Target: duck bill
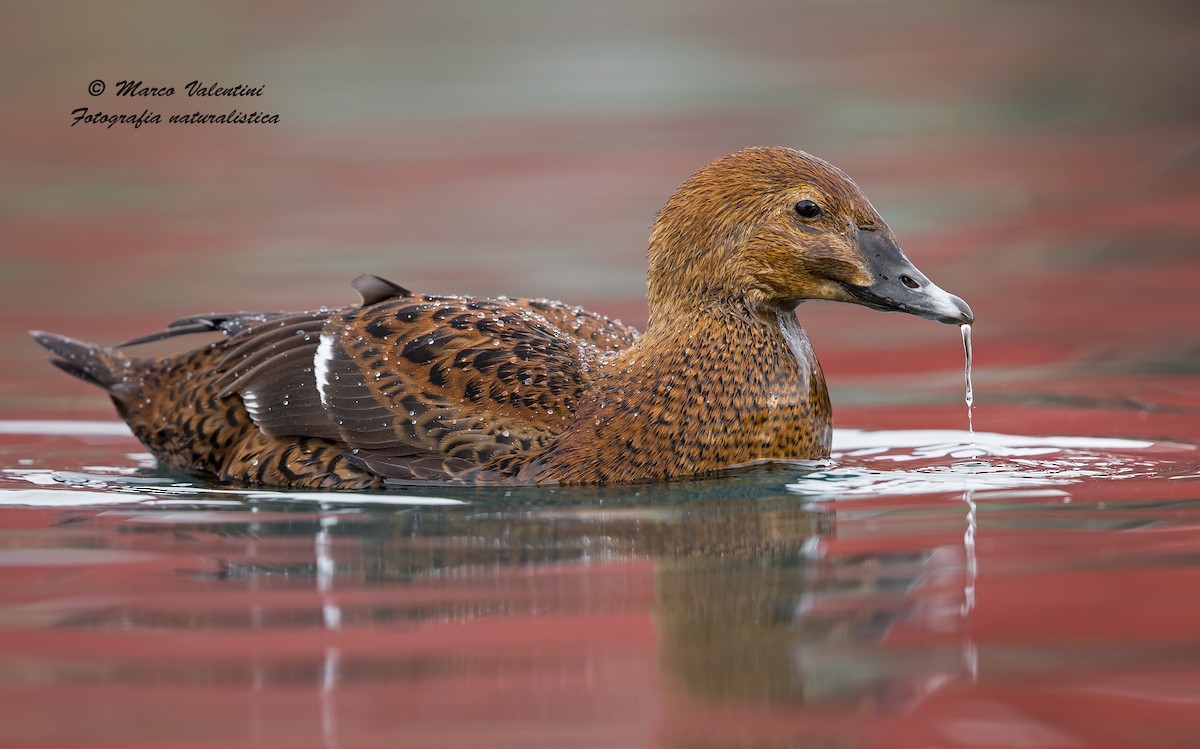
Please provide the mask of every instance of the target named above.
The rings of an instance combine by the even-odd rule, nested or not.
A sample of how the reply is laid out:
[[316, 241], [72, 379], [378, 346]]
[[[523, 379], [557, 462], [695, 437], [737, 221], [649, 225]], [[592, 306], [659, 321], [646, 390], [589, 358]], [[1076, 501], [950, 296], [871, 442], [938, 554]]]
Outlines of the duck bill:
[[841, 285], [854, 302], [882, 311], [899, 311], [947, 324], [973, 324], [974, 316], [966, 302], [935, 285], [911, 263], [888, 233], [875, 231], [859, 231], [859, 243], [874, 281], [870, 286]]

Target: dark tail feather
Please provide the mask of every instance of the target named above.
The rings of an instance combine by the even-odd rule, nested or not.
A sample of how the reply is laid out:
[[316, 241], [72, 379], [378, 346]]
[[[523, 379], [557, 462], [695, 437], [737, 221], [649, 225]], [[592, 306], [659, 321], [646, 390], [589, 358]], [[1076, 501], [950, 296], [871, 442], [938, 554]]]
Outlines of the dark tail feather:
[[75, 340], [67, 337], [40, 331], [29, 331], [31, 335], [37, 343], [52, 353], [56, 358], [51, 358], [49, 362], [67, 373], [110, 391], [120, 382], [123, 368], [123, 360], [107, 348]]

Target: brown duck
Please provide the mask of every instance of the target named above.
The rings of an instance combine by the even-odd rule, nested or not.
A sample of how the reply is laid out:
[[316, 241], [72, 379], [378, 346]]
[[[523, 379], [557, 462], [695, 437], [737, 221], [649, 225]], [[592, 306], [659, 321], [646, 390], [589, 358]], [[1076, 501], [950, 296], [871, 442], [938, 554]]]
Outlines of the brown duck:
[[[806, 153], [785, 148], [749, 148], [710, 163], [686, 181], [659, 212], [648, 240], [648, 325], [644, 334], [581, 308], [546, 300], [422, 295], [371, 275], [355, 280], [362, 306], [308, 312], [209, 314], [178, 320], [166, 330], [109, 349], [38, 331], [32, 336], [55, 355], [53, 365], [107, 390], [120, 414], [162, 464], [229, 482], [322, 489], [375, 489], [390, 483], [556, 484], [642, 482], [700, 475], [742, 464], [828, 457], [832, 413], [823, 374], [794, 312], [802, 300], [825, 299], [906, 312], [946, 323], [971, 323], [974, 315], [962, 300], [936, 287], [903, 255], [890, 229], [852, 181], [835, 167]], [[187, 353], [160, 359], [133, 358], [124, 347], [178, 335], [214, 330], [226, 338]]]

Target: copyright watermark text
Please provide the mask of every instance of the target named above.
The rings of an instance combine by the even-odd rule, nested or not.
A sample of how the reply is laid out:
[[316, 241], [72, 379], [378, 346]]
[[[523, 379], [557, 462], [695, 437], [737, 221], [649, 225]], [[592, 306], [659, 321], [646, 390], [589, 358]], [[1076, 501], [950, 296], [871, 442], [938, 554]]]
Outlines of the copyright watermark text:
[[[79, 125], [98, 125], [111, 128], [117, 125], [130, 125], [135, 129], [164, 122], [175, 124], [278, 124], [280, 115], [259, 110], [245, 111], [238, 108], [216, 112], [185, 111], [164, 115], [143, 106], [142, 113], [105, 111], [82, 106], [72, 110], [70, 128]], [[111, 96], [132, 99], [162, 99], [182, 94], [189, 99], [196, 98], [207, 100], [256, 98], [264, 95], [266, 84], [238, 84], [232, 85], [194, 80], [176, 89], [174, 85], [148, 84], [141, 80], [122, 80], [112, 84]], [[88, 83], [87, 90], [92, 97], [102, 97], [110, 88], [104, 80], [97, 79]]]

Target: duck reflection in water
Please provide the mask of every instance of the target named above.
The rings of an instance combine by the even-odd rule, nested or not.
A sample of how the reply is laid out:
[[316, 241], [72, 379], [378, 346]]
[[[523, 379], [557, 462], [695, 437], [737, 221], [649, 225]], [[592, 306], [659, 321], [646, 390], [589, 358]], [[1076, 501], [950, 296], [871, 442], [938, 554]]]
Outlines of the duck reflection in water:
[[[579, 607], [596, 615], [615, 610], [653, 616], [658, 667], [678, 694], [701, 701], [735, 699], [762, 705], [860, 703], [876, 709], [899, 710], [918, 697], [932, 680], [965, 671], [958, 650], [946, 649], [916, 665], [872, 653], [896, 625], [957, 626], [964, 566], [960, 548], [822, 557], [818, 545], [838, 534], [836, 514], [822, 506], [809, 506], [779, 488], [797, 472], [758, 468], [720, 479], [674, 484], [644, 494], [627, 487], [515, 488], [500, 495], [493, 489], [455, 490], [466, 506], [420, 508], [374, 519], [372, 537], [361, 542], [355, 557], [339, 556], [338, 574], [376, 589], [396, 591], [373, 603], [340, 612], [338, 618], [343, 626], [386, 627], [551, 619]], [[219, 577], [245, 579], [262, 575], [319, 576], [321, 565], [281, 567], [245, 560], [223, 567]], [[619, 589], [605, 588], [604, 566], [620, 569]], [[411, 603], [389, 603], [401, 591], [412, 591]], [[936, 576], [958, 585], [925, 585]], [[624, 565], [647, 563], [642, 572], [632, 573]]]

